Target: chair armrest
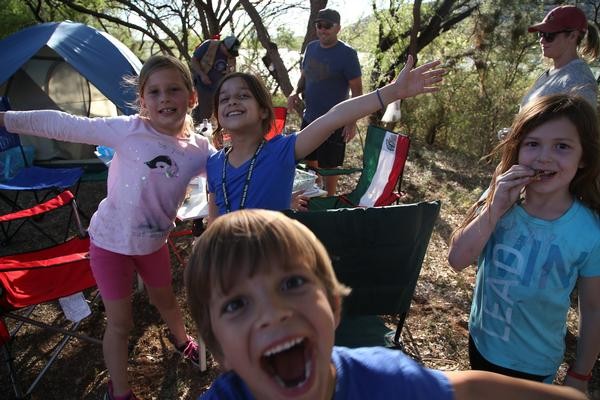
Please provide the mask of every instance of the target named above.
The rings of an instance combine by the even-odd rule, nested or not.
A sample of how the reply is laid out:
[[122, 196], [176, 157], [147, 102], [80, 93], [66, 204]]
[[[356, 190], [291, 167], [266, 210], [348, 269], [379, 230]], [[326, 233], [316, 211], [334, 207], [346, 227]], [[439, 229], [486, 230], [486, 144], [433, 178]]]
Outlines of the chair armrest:
[[70, 191], [67, 190], [62, 192], [58, 195], [42, 203], [27, 209], [25, 209], [14, 212], [8, 214], [0, 215], [0, 222], [7, 222], [27, 218], [31, 218], [61, 207], [73, 201], [74, 197]]
[[362, 172], [363, 168], [311, 168], [318, 174], [322, 176], [348, 175], [358, 172]]

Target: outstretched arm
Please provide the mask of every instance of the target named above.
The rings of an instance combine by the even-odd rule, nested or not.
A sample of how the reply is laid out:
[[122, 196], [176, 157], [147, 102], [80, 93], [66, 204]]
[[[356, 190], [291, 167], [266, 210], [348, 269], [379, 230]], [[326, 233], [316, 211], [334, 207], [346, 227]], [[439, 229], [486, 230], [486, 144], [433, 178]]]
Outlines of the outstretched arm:
[[[349, 86], [351, 91], [352, 98], [360, 96], [363, 94], [362, 82], [361, 77], [357, 77], [349, 82]], [[351, 140], [355, 137], [356, 133], [357, 126], [356, 125], [356, 120], [344, 126], [342, 134], [345, 142], [349, 142]]]
[[507, 399], [516, 400], [585, 400], [586, 396], [581, 392], [571, 388], [514, 378], [494, 373], [482, 371], [458, 371], [445, 373], [453, 387], [456, 400], [477, 400], [481, 399], [492, 400], [503, 400]]
[[406, 64], [396, 80], [380, 89], [358, 97], [349, 99], [336, 105], [328, 112], [313, 122], [299, 133], [296, 143], [295, 152], [296, 159], [302, 159], [324, 142], [331, 133], [336, 129], [346, 125], [382, 108], [396, 100], [415, 96], [424, 93], [430, 93], [439, 90], [439, 85], [446, 70], [440, 69], [433, 69], [441, 63], [434, 61], [413, 69], [413, 57], [409, 56]]

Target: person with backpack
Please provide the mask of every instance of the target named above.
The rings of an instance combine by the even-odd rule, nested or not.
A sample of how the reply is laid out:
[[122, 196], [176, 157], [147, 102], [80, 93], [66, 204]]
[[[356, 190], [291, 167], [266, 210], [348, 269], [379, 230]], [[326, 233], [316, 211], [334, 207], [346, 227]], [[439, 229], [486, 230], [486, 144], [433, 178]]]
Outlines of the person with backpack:
[[200, 44], [194, 51], [190, 64], [191, 70], [194, 76], [194, 83], [198, 97], [198, 105], [193, 109], [192, 114], [195, 126], [199, 124], [205, 119], [210, 119], [213, 112], [213, 97], [216, 87], [223, 76], [230, 72], [235, 71], [240, 42], [235, 36], [228, 36], [221, 40], [217, 39], [209, 39]]

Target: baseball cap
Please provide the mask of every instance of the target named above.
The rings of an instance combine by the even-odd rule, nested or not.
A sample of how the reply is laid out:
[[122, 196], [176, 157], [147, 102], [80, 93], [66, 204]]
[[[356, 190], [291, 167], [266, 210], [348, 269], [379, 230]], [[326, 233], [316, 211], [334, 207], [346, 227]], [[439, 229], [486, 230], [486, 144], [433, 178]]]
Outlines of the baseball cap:
[[548, 13], [541, 23], [534, 24], [528, 28], [528, 32], [535, 32], [539, 31], [549, 33], [567, 30], [587, 31], [587, 19], [583, 11], [575, 6], [567, 5], [565, 6], [560, 6], [553, 9]]
[[240, 46], [240, 42], [239, 41], [235, 36], [228, 36], [221, 41], [228, 50], [234, 57], [237, 57], [239, 53], [238, 52]]
[[328, 21], [339, 25], [340, 23], [340, 14], [336, 11], [332, 9], [322, 9], [318, 11], [317, 17], [314, 22], [324, 21]]

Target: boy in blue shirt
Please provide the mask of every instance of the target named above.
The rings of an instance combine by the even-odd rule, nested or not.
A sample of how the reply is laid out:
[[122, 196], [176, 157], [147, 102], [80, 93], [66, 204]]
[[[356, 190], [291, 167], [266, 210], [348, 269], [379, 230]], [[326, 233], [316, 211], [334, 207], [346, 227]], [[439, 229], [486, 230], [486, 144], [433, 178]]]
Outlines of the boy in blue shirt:
[[227, 372], [218, 377], [201, 399], [381, 399], [396, 398], [417, 399], [585, 399], [584, 394], [573, 389], [520, 380], [483, 371], [453, 372], [434, 371], [423, 367], [399, 351], [382, 348], [351, 349], [334, 346], [334, 331], [340, 319], [341, 301], [351, 290], [338, 282], [326, 250], [316, 237], [302, 224], [274, 211], [248, 209], [232, 212], [217, 219], [197, 241], [185, 275], [189, 305], [202, 337], [212, 353]]

